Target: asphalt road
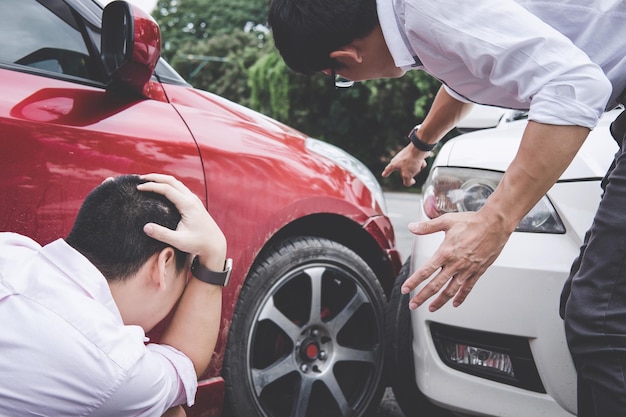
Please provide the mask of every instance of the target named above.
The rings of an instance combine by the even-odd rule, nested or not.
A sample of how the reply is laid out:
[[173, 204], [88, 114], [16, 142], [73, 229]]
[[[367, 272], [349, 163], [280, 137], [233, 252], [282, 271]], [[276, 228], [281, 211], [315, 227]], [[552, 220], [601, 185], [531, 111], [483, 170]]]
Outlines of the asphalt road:
[[394, 227], [396, 238], [396, 243], [403, 262], [409, 256], [413, 245], [413, 236], [408, 229], [408, 224], [416, 219], [422, 195], [414, 193], [386, 192], [385, 195], [388, 215]]
[[387, 388], [375, 417], [411, 417], [405, 415], [399, 407], [392, 392], [391, 388]]
[[[408, 230], [407, 225], [415, 219], [420, 198], [420, 194], [392, 192], [394, 193], [385, 193], [385, 197], [387, 204], [388, 215], [394, 227], [397, 246], [403, 261], [409, 256], [413, 242], [412, 234]], [[398, 405], [392, 391], [389, 387], [385, 392], [384, 396], [377, 413], [375, 417], [405, 417]]]

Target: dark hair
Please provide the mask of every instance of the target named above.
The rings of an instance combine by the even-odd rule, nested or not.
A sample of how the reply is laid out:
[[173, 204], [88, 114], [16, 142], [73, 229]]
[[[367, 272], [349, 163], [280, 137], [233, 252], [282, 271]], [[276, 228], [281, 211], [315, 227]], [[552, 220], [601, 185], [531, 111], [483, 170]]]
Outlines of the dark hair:
[[355, 40], [364, 37], [373, 31], [378, 24], [378, 17], [375, 0], [271, 0], [269, 10], [268, 21], [273, 33], [275, 44], [286, 64], [295, 72], [310, 74], [327, 69], [337, 68], [335, 61], [328, 56], [331, 52], [349, 44]]
[[[137, 175], [126, 175], [107, 180], [89, 193], [82, 205], [66, 242], [82, 254], [94, 264], [109, 281], [124, 280], [135, 274], [151, 256], [169, 246], [146, 235], [143, 230], [145, 224], [151, 222], [175, 230], [182, 216], [171, 201], [159, 194], [137, 190], [137, 185], [144, 182]], [[184, 267], [187, 254], [175, 248], [176, 255], [176, 265], [178, 272]]]

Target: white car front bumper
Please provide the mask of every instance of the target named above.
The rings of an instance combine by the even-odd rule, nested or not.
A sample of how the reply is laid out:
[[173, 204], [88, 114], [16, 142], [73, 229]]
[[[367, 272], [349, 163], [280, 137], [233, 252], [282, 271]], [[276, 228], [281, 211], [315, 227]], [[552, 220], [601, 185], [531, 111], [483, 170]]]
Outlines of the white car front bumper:
[[[571, 264], [577, 255], [585, 232], [591, 223], [600, 197], [599, 181], [558, 183], [548, 194], [566, 227], [566, 234], [514, 233], [499, 257], [478, 282], [464, 303], [456, 309], [449, 304], [432, 314], [425, 305], [412, 313], [413, 347], [417, 385], [423, 394], [439, 406], [466, 414], [488, 416], [529, 416], [572, 417], [576, 412], [576, 375], [566, 343], [563, 322], [558, 313], [561, 290], [568, 275]], [[508, 351], [512, 357], [519, 354], [511, 350], [510, 343], [524, 345], [528, 352], [520, 354], [525, 360], [513, 364], [516, 377], [527, 374], [523, 381], [504, 383], [468, 373], [467, 369], [485, 370], [480, 366], [459, 367], [444, 361], [439, 353], [433, 333], [439, 334], [438, 339], [471, 346], [473, 342], [493, 347], [495, 351]], [[416, 236], [412, 256], [412, 271], [427, 260], [434, 252], [443, 239], [443, 232], [428, 236]], [[536, 379], [532, 378], [532, 366], [536, 367]], [[421, 211], [420, 218], [425, 221], [426, 215]]]

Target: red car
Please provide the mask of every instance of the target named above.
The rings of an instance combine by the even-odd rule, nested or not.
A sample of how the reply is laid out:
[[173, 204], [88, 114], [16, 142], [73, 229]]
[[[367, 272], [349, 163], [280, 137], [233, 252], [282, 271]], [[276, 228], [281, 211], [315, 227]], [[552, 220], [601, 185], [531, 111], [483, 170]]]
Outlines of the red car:
[[106, 177], [129, 173], [161, 172], [176, 175], [202, 199], [227, 236], [235, 267], [224, 297], [221, 335], [210, 366], [202, 378], [195, 403], [188, 415], [219, 416], [223, 408], [235, 416], [361, 416], [377, 405], [382, 389], [384, 314], [386, 298], [401, 265], [381, 190], [373, 174], [349, 154], [218, 96], [192, 88], [160, 57], [160, 34], [158, 26], [148, 15], [120, 0], [104, 8], [91, 0], [15, 0], [0, 13], [0, 161], [0, 230], [25, 234], [44, 244], [67, 234], [86, 194]]

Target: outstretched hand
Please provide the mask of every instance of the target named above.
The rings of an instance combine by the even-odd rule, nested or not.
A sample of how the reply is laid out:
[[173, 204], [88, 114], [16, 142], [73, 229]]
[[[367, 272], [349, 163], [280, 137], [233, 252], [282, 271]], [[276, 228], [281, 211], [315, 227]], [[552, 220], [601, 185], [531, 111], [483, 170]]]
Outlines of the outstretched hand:
[[158, 193], [164, 196], [174, 204], [181, 214], [181, 219], [175, 231], [151, 222], [144, 226], [144, 232], [149, 236], [177, 248], [182, 251], [199, 256], [202, 263], [208, 267], [213, 263], [216, 270], [222, 270], [226, 253], [226, 240], [224, 234], [207, 211], [200, 199], [181, 182], [172, 176], [160, 174], [147, 174], [139, 177], [148, 182], [138, 185], [138, 190]]
[[445, 286], [445, 288], [429, 306], [429, 311], [436, 311], [454, 297], [453, 304], [456, 308], [464, 301], [480, 277], [495, 260], [502, 250], [511, 233], [506, 230], [502, 222], [492, 218], [488, 218], [480, 212], [449, 213], [432, 220], [410, 224], [409, 228], [412, 233], [419, 235], [426, 235], [441, 231], [445, 232], [445, 238], [439, 247], [430, 259], [418, 269], [406, 280], [401, 289], [403, 294], [408, 294], [420, 284], [432, 276], [429, 282], [410, 300], [409, 308], [416, 309], [437, 293]]
[[382, 172], [382, 177], [387, 177], [395, 171], [399, 171], [404, 185], [408, 187], [414, 185], [416, 181], [415, 181], [414, 177], [420, 173], [427, 165], [426, 158], [430, 156], [430, 152], [424, 152], [420, 151], [411, 144], [409, 144], [396, 154]]

